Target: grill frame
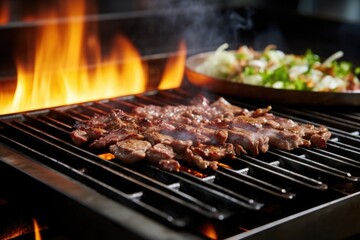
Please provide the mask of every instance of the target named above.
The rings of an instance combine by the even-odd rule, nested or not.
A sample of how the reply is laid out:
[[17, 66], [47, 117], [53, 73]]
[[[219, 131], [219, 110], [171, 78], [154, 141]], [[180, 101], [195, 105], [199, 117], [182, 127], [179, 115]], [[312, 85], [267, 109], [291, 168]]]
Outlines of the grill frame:
[[[10, 189], [6, 190], [11, 198], [15, 197], [30, 200], [25, 202], [21, 200], [21, 204], [25, 204], [31, 208], [38, 207], [42, 208], [42, 218], [46, 218], [50, 223], [63, 231], [64, 235], [72, 239], [112, 239], [116, 236], [120, 236], [131, 239], [168, 239], [168, 237], [175, 239], [190, 239], [188, 238], [201, 239], [187, 233], [179, 232], [155, 221], [123, 205], [64, 175], [40, 163], [36, 160], [0, 143], [1, 168], [2, 178], [7, 179], [12, 179], [16, 176], [17, 181], [12, 184]], [[35, 196], [29, 189], [37, 189]], [[24, 187], [21, 182], [26, 183]], [[5, 189], [10, 187], [4, 185]]]
[[[28, 176], [30, 176], [40, 182], [45, 183], [49, 187], [62, 194], [68, 196], [68, 201], [73, 202], [77, 202], [107, 219], [112, 221], [123, 231], [127, 231], [136, 236], [142, 238], [166, 238], [170, 236], [179, 239], [198, 238], [200, 236], [189, 231], [181, 232], [182, 226], [170, 226], [162, 224], [147, 217], [112, 199], [92, 190], [84, 199], [97, 198], [103, 199], [88, 202], [78, 197], [77, 194], [67, 192], [62, 186], [57, 183], [49, 183], [41, 177], [48, 174], [34, 172], [33, 169], [41, 167], [42, 171], [47, 172], [52, 175], [54, 170], [21, 153], [2, 143], [0, 146], [0, 160], [10, 168], [14, 168]], [[360, 212], [360, 206], [356, 203], [359, 197], [359, 191], [344, 197], [331, 198], [331, 201], [323, 203], [289, 215], [266, 224], [262, 224], [247, 232], [235, 233], [230, 239], [234, 238], [238, 239], [242, 238], [251, 239], [264, 239], [270, 236], [275, 236], [280, 239], [283, 234], [291, 229], [291, 235], [286, 235], [285, 238], [291, 236], [300, 236], [301, 239], [308, 234], [303, 230], [304, 226], [309, 226], [313, 229], [315, 225], [315, 231], [310, 231], [309, 235], [314, 234], [325, 238], [330, 237], [348, 237], [358, 233], [360, 222], [356, 220], [354, 212]], [[15, 114], [2, 117], [3, 123], [18, 119], [21, 127], [21, 121], [31, 121], [55, 112], [71, 111], [71, 109], [81, 107], [85, 112], [90, 110], [95, 112], [104, 107], [103, 104], [109, 101], [113, 101], [126, 110], [129, 110], [134, 104], [139, 105], [143, 102], [155, 104], [174, 104], [174, 99], [176, 99], [176, 104], [185, 103], [187, 98], [193, 94], [199, 92], [198, 88], [189, 92], [183, 89], [177, 89], [166, 91], [154, 91], [133, 96], [129, 96], [113, 99], [93, 102], [31, 112], [23, 114]], [[268, 165], [250, 157], [244, 157], [241, 164], [247, 164], [257, 171], [277, 171], [282, 170], [277, 167], [287, 161], [282, 152], [277, 150], [272, 150], [268, 153], [275, 155], [280, 154], [280, 160], [272, 162]], [[349, 139], [350, 142], [359, 142], [356, 123], [352, 126], [347, 122], [336, 121], [337, 126], [345, 123], [350, 133], [331, 127], [330, 130], [335, 131], [337, 138], [342, 138]], [[296, 113], [299, 114], [298, 110], [286, 109], [286, 107], [274, 107], [274, 114], [286, 116], [296, 120], [298, 119], [303, 122], [316, 123], [307, 119], [297, 117]], [[356, 181], [342, 172], [336, 172], [336, 169], [329, 169], [329, 172], [323, 171], [323, 175], [328, 175], [330, 180], [334, 178], [338, 179]], [[114, 220], [113, 212], [106, 211], [101, 206], [103, 204], [118, 204], [122, 210], [116, 214], [117, 218]], [[217, 175], [218, 179], [222, 177], [229, 179], [235, 176], [239, 177], [239, 175], [222, 168]], [[352, 222], [352, 226], [345, 225], [343, 230], [334, 229], [334, 225], [337, 219], [343, 219], [346, 223]], [[234, 103], [241, 106], [253, 108], [255, 105], [242, 102], [236, 99], [229, 99]], [[136, 221], [130, 224], [121, 214], [131, 216], [135, 216], [139, 219], [140, 223]], [[90, 188], [73, 179], [67, 179], [74, 184], [74, 188]], [[295, 189], [303, 184], [296, 182], [296, 175], [291, 175], [294, 179], [290, 179]], [[50, 121], [54, 126], [61, 127], [61, 123], [47, 119], [46, 117], [40, 120]], [[334, 141], [329, 144], [334, 148], [339, 147], [343, 147], [340, 140], [340, 145]], [[285, 170], [282, 176], [280, 172], [277, 176], [289, 178], [289, 173]], [[323, 188], [323, 186], [313, 181], [309, 181], [310, 184], [316, 184], [315, 188]], [[318, 120], [322, 113], [315, 111], [315, 119]], [[291, 195], [281, 195], [283, 189], [279, 189], [281, 197], [289, 198]], [[309, 154], [308, 152], [315, 151], [318, 155], [320, 150], [302, 150]], [[139, 224], [149, 226], [153, 228], [144, 227], [138, 228]], [[352, 163], [357, 169], [360, 165], [353, 161]], [[159, 101], [158, 94], [164, 98], [163, 102]], [[342, 160], [349, 164], [348, 159], [342, 156]], [[65, 179], [69, 177], [60, 173], [61, 177]], [[298, 162], [305, 159], [297, 156]], [[156, 232], [155, 235], [149, 236], [149, 232]], [[71, 113], [75, 116], [77, 115], [81, 117], [79, 113]], [[151, 222], [151, 224], [142, 224], [142, 222]], [[92, 109], [95, 104], [97, 110]], [[112, 232], [108, 228], [105, 232]], [[304, 169], [309, 167], [303, 164]], [[216, 96], [207, 94], [212, 98]], [[184, 178], [185, 183], [189, 178]], [[100, 210], [95, 205], [100, 205]], [[215, 219], [216, 222], [222, 219]], [[288, 111], [284, 114], [284, 109]], [[94, 223], [88, 221], [90, 225]], [[290, 154], [289, 158], [294, 157]], [[139, 214], [143, 217], [138, 218]], [[348, 215], [354, 216], [349, 218]], [[189, 223], [193, 224], [194, 220]], [[289, 112], [293, 114], [289, 116]], [[31, 162], [31, 166], [27, 165]], [[261, 168], [265, 166], [265, 170]], [[279, 113], [277, 109], [281, 110]]]

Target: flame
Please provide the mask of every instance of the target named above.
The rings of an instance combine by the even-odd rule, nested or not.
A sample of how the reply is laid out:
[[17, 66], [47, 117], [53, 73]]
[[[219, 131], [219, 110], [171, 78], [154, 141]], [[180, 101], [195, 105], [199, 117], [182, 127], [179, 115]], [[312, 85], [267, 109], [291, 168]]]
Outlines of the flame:
[[210, 239], [218, 239], [217, 233], [215, 227], [212, 223], [208, 223], [204, 224], [204, 225], [202, 229], [202, 233], [207, 237]]
[[181, 166], [180, 169], [182, 172], [186, 172], [192, 175], [200, 178], [204, 178], [208, 176], [207, 175], [198, 171], [194, 170], [190, 168], [184, 167], [186, 166]]
[[40, 228], [36, 219], [34, 217], [33, 222], [34, 228], [35, 240], [39, 240], [43, 239], [41, 237], [40, 231]]
[[4, 1], [0, 2], [0, 25], [5, 24], [9, 21], [10, 13], [9, 15], [10, 9], [10, 1], [8, 0], [2, 0]]
[[179, 87], [181, 85], [184, 74], [184, 69], [186, 58], [186, 45], [184, 41], [182, 41], [179, 45], [179, 49], [176, 55], [168, 59], [161, 81], [158, 88], [161, 89], [166, 89]]
[[[109, 54], [104, 54], [99, 40], [96, 22], [85, 21], [86, 10], [91, 8], [85, 6], [85, 0], [73, 1], [59, 1], [60, 6], [42, 10], [35, 18], [50, 19], [54, 20], [45, 25], [39, 27], [36, 32], [35, 41], [28, 41], [28, 36], [30, 40], [34, 35], [24, 36], [24, 44], [30, 44], [17, 58], [17, 80], [15, 90], [0, 86], [0, 99], [1, 105], [0, 114], [5, 114], [77, 103], [139, 93], [147, 91], [148, 73], [147, 68], [135, 46], [124, 36], [116, 36]], [[179, 87], [183, 78], [186, 54], [185, 42], [181, 42], [177, 53], [167, 61], [165, 70], [159, 85], [159, 89]], [[55, 21], [59, 18], [66, 19], [63, 17], [70, 17], [71, 21]], [[31, 47], [32, 42], [36, 43]]]
[[115, 158], [115, 156], [111, 153], [102, 153], [104, 154], [100, 154], [97, 156], [105, 160], [111, 160]]
[[[140, 55], [136, 49], [125, 37], [119, 36], [115, 38], [110, 56], [103, 57], [99, 41], [97, 37], [97, 31], [85, 32], [87, 28], [96, 29], [95, 23], [85, 24], [84, 20], [79, 19], [63, 24], [50, 24], [40, 27], [37, 33], [35, 51], [34, 56], [27, 56], [17, 61], [17, 83], [15, 92], [11, 94], [0, 90], [0, 100], [3, 106], [0, 110], [0, 114], [50, 107], [118, 96], [128, 94], [140, 93], [145, 91], [147, 82], [146, 66], [143, 66]], [[67, 16], [77, 16], [85, 14], [85, 0], [71, 1], [62, 1], [64, 7], [60, 10], [65, 10]], [[47, 18], [57, 18], [57, 11], [47, 10]], [[23, 60], [31, 58], [30, 62]]]
[[222, 163], [218, 163], [217, 165], [221, 167], [229, 169], [234, 169], [232, 167], [226, 164]]

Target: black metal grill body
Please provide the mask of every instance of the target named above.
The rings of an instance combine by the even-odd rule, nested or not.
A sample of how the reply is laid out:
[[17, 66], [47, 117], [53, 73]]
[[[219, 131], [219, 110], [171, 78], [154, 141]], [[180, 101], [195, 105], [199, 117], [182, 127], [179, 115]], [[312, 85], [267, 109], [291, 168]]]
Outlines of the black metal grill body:
[[[216, 171], [201, 171], [195, 168], [183, 168], [180, 173], [164, 172], [144, 162], [129, 166], [114, 160], [105, 160], [100, 157], [87, 149], [74, 146], [71, 141], [69, 135], [76, 120], [87, 119], [96, 113], [103, 114], [116, 107], [129, 112], [134, 107], [148, 104], [165, 105], [187, 104], [193, 95], [199, 93], [199, 89], [181, 89], [157, 91], [136, 95], [11, 115], [2, 117], [0, 125], [0, 151], [2, 182], [13, 182], [5, 187], [16, 196], [33, 197], [29, 203], [45, 210], [47, 219], [60, 226], [71, 236], [93, 238], [113, 238], [117, 236], [154, 239], [166, 239], [213, 238], [205, 231], [210, 227], [216, 231], [218, 238], [240, 239], [299, 238], [311, 237], [326, 238], [342, 238], [359, 234], [360, 224], [359, 178], [360, 174], [360, 143], [359, 128], [360, 113], [354, 109], [329, 109], [323, 110], [307, 108], [298, 109], [282, 106], [273, 106], [273, 113], [299, 122], [326, 125], [333, 134], [326, 149], [300, 148], [289, 152], [273, 149], [255, 158], [245, 155], [233, 160], [224, 159], [223, 163], [231, 167], [221, 167]], [[251, 109], [264, 106], [228, 98], [233, 104]], [[210, 99], [215, 100], [217, 96], [206, 94]]]

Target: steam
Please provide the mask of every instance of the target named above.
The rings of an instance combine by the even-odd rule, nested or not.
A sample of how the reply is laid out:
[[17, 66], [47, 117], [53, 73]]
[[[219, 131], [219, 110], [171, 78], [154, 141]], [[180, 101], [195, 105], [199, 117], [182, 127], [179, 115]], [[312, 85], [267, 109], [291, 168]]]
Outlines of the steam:
[[250, 8], [245, 8], [242, 14], [232, 11], [228, 11], [225, 15], [225, 22], [228, 23], [228, 29], [230, 32], [233, 39], [232, 41], [238, 44], [242, 41], [241, 36], [241, 30], [250, 31], [252, 30], [254, 25], [253, 21], [253, 17], [254, 11]]
[[287, 49], [286, 40], [285, 42], [283, 34], [282, 32], [278, 25], [272, 24], [268, 26], [266, 30], [260, 33], [255, 37], [253, 45], [254, 48], [260, 50], [264, 49], [267, 45], [272, 44], [276, 45], [278, 49], [282, 49], [283, 50]]
[[174, 47], [180, 40], [185, 40], [187, 45], [189, 54], [205, 51], [212, 51], [225, 42], [229, 43], [231, 47], [238, 46], [241, 41], [243, 31], [250, 31], [253, 27], [253, 19], [252, 21], [253, 11], [249, 8], [244, 8], [239, 11], [231, 10], [226, 11], [222, 10], [223, 5], [220, 3], [210, 2], [206, 0], [200, 0], [196, 1], [188, 0], [177, 1], [173, 0], [166, 1], [158, 0], [153, 1], [145, 1], [141, 7], [165, 13], [161, 17], [163, 22], [156, 26], [159, 39], [165, 41], [164, 43], [168, 44], [174, 41]]
[[198, 14], [192, 16], [192, 24], [188, 27], [184, 33], [190, 47], [197, 49], [208, 48], [204, 50], [214, 50], [223, 43], [228, 43], [231, 48], [237, 48], [241, 42], [243, 33], [250, 31], [253, 27], [253, 12], [250, 8], [246, 8], [239, 12], [232, 10], [222, 11], [216, 6], [204, 8], [205, 3], [201, 3], [196, 9]]

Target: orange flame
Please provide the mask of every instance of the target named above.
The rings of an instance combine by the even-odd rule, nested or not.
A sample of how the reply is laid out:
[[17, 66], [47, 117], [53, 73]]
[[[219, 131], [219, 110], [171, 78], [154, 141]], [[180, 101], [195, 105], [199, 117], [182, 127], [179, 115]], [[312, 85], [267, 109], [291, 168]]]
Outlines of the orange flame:
[[210, 239], [218, 239], [217, 233], [215, 227], [212, 223], [206, 223], [203, 227], [202, 232], [204, 235]]
[[97, 156], [105, 160], [111, 160], [115, 158], [115, 156], [113, 154], [109, 153], [102, 153], [104, 154], [100, 154]]
[[170, 58], [169, 59], [165, 67], [165, 69], [160, 83], [158, 88], [161, 89], [166, 89], [179, 87], [181, 85], [184, 74], [184, 69], [186, 58], [186, 45], [184, 41], [182, 41], [179, 45], [179, 49], [177, 53], [177, 54]]
[[36, 219], [34, 217], [33, 222], [34, 228], [35, 240], [39, 240], [43, 239], [41, 237], [40, 231], [40, 228]]
[[10, 4], [9, 0], [2, 0], [4, 1], [0, 2], [0, 25], [5, 24], [9, 21], [10, 13], [9, 15], [10, 9]]
[[[9, 88], [0, 87], [0, 99], [1, 105], [0, 114], [4, 114], [57, 106], [108, 98], [131, 94], [141, 93], [147, 90], [148, 75], [147, 67], [143, 62], [139, 53], [130, 41], [122, 36], [116, 36], [109, 56], [103, 56], [100, 42], [97, 36], [97, 25], [93, 22], [87, 22], [81, 17], [86, 15], [85, 0], [74, 1], [66, 0], [61, 2], [61, 7], [43, 10], [39, 17], [49, 19], [56, 19], [60, 16], [76, 16], [72, 21], [59, 23], [52, 22], [39, 28], [35, 40], [36, 46], [29, 47], [35, 49], [35, 53], [27, 52], [29, 49], [22, 53], [22, 58], [17, 57], [17, 81], [15, 90], [9, 93]], [[160, 89], [174, 88], [180, 86], [183, 77], [186, 54], [185, 42], [181, 42], [177, 53], [169, 59], [159, 86]], [[32, 41], [26, 41], [26, 35], [24, 43]]]
[[[132, 94], [141, 92], [145, 90], [147, 79], [142, 67], [140, 55], [129, 41], [122, 37], [118, 37], [114, 43], [111, 59], [105, 60], [101, 60], [101, 49], [98, 39], [92, 35], [86, 34], [85, 29], [85, 23], [80, 20], [64, 24], [51, 24], [43, 26], [39, 31], [36, 41], [37, 43], [35, 57], [32, 70], [28, 70], [28, 64], [18, 61], [18, 68], [17, 87], [14, 96], [5, 112], [14, 112], [61, 105], [112, 97], [127, 94]], [[66, 15], [70, 16], [85, 15], [85, 4], [84, 0], [78, 1], [64, 1]], [[87, 55], [95, 56], [95, 69], [86, 68], [82, 66], [88, 65]], [[48, 11], [48, 18], [54, 18], [57, 16], [54, 11]], [[126, 60], [120, 68], [117, 63]]]

